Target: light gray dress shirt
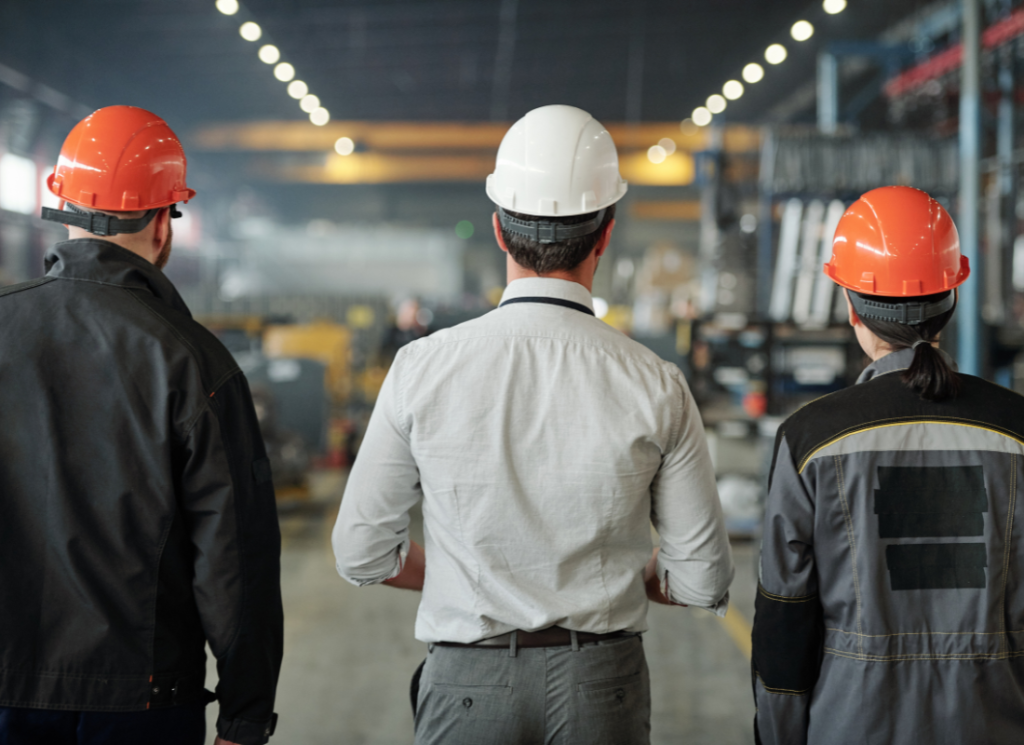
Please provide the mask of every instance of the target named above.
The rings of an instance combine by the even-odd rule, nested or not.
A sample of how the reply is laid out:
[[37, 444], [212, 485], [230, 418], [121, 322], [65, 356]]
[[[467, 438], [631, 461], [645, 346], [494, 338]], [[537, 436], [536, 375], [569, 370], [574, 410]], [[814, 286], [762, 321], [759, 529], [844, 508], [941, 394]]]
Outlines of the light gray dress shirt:
[[[532, 631], [555, 625], [595, 633], [646, 630], [647, 602], [642, 574], [652, 552], [652, 522], [662, 538], [657, 573], [671, 600], [724, 614], [734, 567], [701, 420], [681, 371], [595, 317], [567, 306], [520, 301], [402, 347], [385, 381], [345, 490], [332, 541], [340, 575], [356, 585], [378, 583], [399, 574], [408, 549], [409, 510], [422, 499], [426, 558], [425, 586], [416, 624], [416, 637], [422, 641], [472, 642], [517, 629]], [[511, 282], [502, 299], [551, 298], [592, 309], [591, 294], [580, 284], [556, 279], [532, 278]]]

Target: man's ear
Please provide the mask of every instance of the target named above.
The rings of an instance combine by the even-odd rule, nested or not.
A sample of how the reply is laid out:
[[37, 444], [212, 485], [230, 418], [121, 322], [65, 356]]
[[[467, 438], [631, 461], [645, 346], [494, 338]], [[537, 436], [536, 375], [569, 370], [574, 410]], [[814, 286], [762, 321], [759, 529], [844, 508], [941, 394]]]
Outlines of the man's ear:
[[613, 217], [603, 228], [601, 237], [595, 247], [595, 257], [599, 258], [603, 255], [610, 244], [611, 235], [615, 222]]
[[855, 327], [861, 323], [859, 318], [854, 308], [849, 296], [849, 291], [845, 287], [843, 290], [849, 314], [849, 322], [852, 327]]
[[169, 235], [170, 225], [170, 207], [164, 207], [156, 215], [153, 222], [154, 226], [153, 234], [152, 247], [154, 257], [158, 257], [163, 249]]
[[508, 249], [505, 242], [501, 229], [499, 218], [497, 212], [494, 212], [492, 218], [492, 222], [494, 230], [496, 241], [502, 251], [508, 254]]

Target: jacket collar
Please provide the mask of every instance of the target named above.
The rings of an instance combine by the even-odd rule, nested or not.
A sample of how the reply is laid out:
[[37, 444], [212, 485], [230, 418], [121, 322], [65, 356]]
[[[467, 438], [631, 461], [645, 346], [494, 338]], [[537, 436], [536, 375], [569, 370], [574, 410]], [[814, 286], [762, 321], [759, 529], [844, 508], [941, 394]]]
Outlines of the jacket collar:
[[141, 257], [109, 241], [89, 238], [59, 242], [47, 252], [44, 258], [44, 265], [47, 275], [57, 278], [86, 281], [147, 291], [176, 310], [191, 317], [189, 310], [174, 286], [161, 270]]
[[537, 277], [529, 277], [515, 280], [509, 284], [502, 295], [501, 302], [516, 298], [529, 297], [542, 297], [560, 299], [580, 304], [593, 311], [593, 303], [591, 293], [581, 284], [574, 282], [560, 279]]
[[[888, 373], [906, 370], [912, 362], [915, 354], [913, 348], [903, 348], [879, 358], [867, 367], [858, 378], [856, 382], [858, 384], [866, 382], [874, 378]], [[953, 370], [958, 370], [955, 361], [946, 352], [938, 350]]]

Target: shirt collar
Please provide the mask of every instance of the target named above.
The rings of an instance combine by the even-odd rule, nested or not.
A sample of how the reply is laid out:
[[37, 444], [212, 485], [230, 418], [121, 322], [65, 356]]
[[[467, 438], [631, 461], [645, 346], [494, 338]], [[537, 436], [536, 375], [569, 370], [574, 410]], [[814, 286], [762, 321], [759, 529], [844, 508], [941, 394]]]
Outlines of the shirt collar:
[[[903, 348], [879, 358], [867, 367], [858, 378], [856, 382], [858, 384], [866, 382], [878, 376], [893, 372], [905, 370], [911, 365], [915, 353], [912, 348]], [[956, 364], [952, 357], [940, 349], [939, 352], [954, 371], [958, 370]]]
[[501, 299], [501, 303], [514, 298], [531, 297], [538, 297], [555, 298], [577, 303], [593, 311], [594, 309], [591, 293], [582, 285], [576, 282], [552, 278], [536, 277], [529, 277], [515, 280], [507, 285]]
[[59, 242], [47, 252], [44, 258], [44, 266], [48, 276], [74, 280], [82, 280], [123, 287], [146, 290], [176, 310], [191, 317], [190, 312], [174, 286], [159, 268], [143, 258], [111, 242], [98, 239], [87, 238]]

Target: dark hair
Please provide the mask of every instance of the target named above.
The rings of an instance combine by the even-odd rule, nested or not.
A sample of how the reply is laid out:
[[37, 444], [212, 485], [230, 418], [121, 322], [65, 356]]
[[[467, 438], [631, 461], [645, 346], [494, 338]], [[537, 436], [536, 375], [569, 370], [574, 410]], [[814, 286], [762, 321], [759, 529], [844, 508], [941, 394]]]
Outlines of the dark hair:
[[[901, 380], [919, 394], [921, 398], [930, 401], [940, 401], [957, 396], [960, 386], [960, 380], [941, 353], [929, 344], [917, 345], [912, 363], [901, 375]], [[913, 347], [914, 343], [922, 340], [933, 342], [941, 330], [947, 325], [955, 310], [955, 305], [947, 311], [915, 325], [909, 325], [892, 321], [884, 321], [861, 316], [860, 320], [865, 327], [896, 350]], [[895, 304], [910, 302], [937, 302], [948, 296], [948, 291], [925, 296], [909, 298], [881, 297], [857, 293], [861, 298]]]
[[[615, 216], [615, 203], [607, 208], [600, 227], [593, 233], [556, 243], [540, 243], [520, 234], [511, 232], [502, 227], [502, 237], [514, 261], [521, 266], [542, 275], [556, 271], [567, 271], [575, 268], [593, 251], [606, 227]], [[572, 216], [539, 218], [535, 216], [506, 210], [507, 214], [519, 219], [533, 221], [540, 219], [547, 222], [569, 225], [581, 223], [596, 217], [598, 211]]]

